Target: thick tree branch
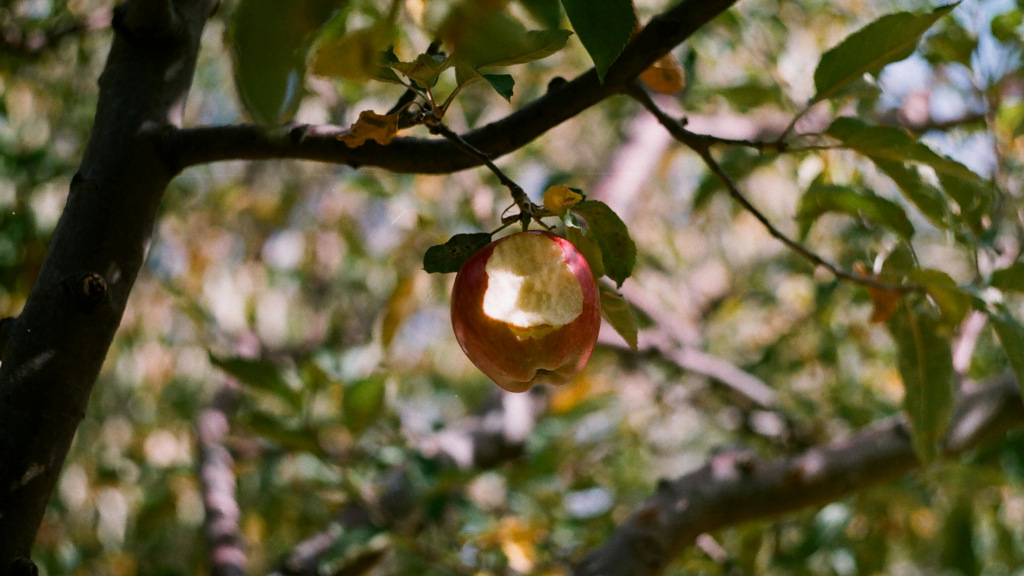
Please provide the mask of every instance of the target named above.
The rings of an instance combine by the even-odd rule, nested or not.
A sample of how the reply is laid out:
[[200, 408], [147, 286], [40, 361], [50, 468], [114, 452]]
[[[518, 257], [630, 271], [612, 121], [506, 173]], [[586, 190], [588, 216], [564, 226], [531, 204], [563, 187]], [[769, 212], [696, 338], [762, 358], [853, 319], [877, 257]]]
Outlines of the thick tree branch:
[[[660, 482], [654, 495], [636, 509], [602, 546], [588, 554], [573, 573], [577, 576], [642, 576], [660, 574], [671, 560], [703, 533], [752, 520], [769, 518], [810, 506], [821, 505], [919, 467], [903, 418], [878, 423], [848, 438], [784, 459], [762, 461], [747, 451], [727, 451], [714, 456], [701, 468], [671, 481]], [[1016, 382], [1010, 376], [967, 389], [957, 403], [945, 443], [944, 456], [952, 457], [1024, 423], [1024, 408]]]
[[[448, 141], [439, 139], [397, 138], [385, 147], [371, 141], [352, 150], [338, 139], [344, 128], [333, 126], [310, 126], [304, 125], [277, 127], [240, 125], [171, 130], [158, 135], [163, 149], [175, 158], [178, 168], [225, 160], [287, 158], [312, 160], [354, 166], [374, 166], [397, 172], [414, 173], [447, 173], [481, 165], [481, 160], [464, 153]], [[601, 83], [593, 69], [568, 82], [552, 87], [548, 93], [501, 120], [464, 134], [462, 139], [494, 159], [520, 148], [540, 135], [612, 95], [622, 92], [633, 78], [716, 16], [732, 6], [737, 0], [684, 0], [651, 21], [628, 45]]]
[[34, 289], [10, 334], [0, 371], [0, 536], [0, 573], [27, 556], [78, 425], [84, 415], [90, 392], [120, 322], [130, 290], [141, 266], [164, 190], [175, 172], [143, 134], [146, 128], [168, 127], [180, 123], [181, 109], [192, 80], [201, 32], [217, 0], [179, 0], [174, 3], [178, 25], [172, 33], [143, 41], [118, 29], [102, 76], [94, 127]]

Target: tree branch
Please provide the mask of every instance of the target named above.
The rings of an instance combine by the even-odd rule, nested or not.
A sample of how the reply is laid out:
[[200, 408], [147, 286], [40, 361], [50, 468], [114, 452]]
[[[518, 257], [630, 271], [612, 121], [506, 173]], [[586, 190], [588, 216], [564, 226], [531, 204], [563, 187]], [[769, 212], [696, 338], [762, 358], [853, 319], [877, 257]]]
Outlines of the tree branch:
[[[647, 576], [661, 573], [671, 560], [703, 533], [757, 519], [765, 519], [792, 512], [808, 506], [818, 506], [913, 470], [919, 466], [903, 418], [894, 418], [869, 427], [846, 439], [811, 449], [792, 457], [763, 461], [747, 451], [727, 451], [713, 456], [704, 466], [675, 480], [659, 482], [656, 493], [637, 508], [603, 545], [588, 554], [574, 571], [575, 576]], [[964, 393], [956, 405], [943, 450], [945, 457], [955, 456], [1024, 423], [1024, 411], [1018, 386], [1010, 376], [981, 385], [975, 385]]]
[[[398, 137], [385, 147], [371, 141], [352, 150], [337, 139], [346, 130], [340, 127], [299, 125], [278, 127], [237, 125], [171, 130], [155, 135], [168, 155], [174, 157], [178, 168], [219, 161], [243, 159], [256, 160], [278, 158], [303, 159], [349, 165], [353, 167], [372, 166], [403, 173], [447, 173], [481, 165], [481, 160], [463, 153], [448, 140]], [[493, 159], [520, 148], [545, 132], [614, 94], [621, 93], [633, 79], [654, 62], [738, 0], [683, 0], [656, 18], [632, 39], [601, 83], [593, 69], [568, 82], [552, 87], [546, 94], [504, 118], [463, 135], [464, 140]]]
[[27, 557], [79, 422], [84, 416], [91, 390], [121, 319], [132, 286], [142, 264], [164, 190], [175, 172], [142, 133], [144, 127], [168, 127], [180, 122], [181, 109], [192, 80], [201, 32], [217, 0], [178, 0], [176, 4], [180, 26], [158, 42], [136, 42], [133, 36], [117, 31], [102, 75], [94, 127], [77, 174], [72, 178], [70, 192], [35, 285], [9, 336], [0, 371], [0, 537], [0, 573]]
[[759, 210], [745, 197], [736, 185], [711, 154], [711, 146], [718, 144], [743, 145], [753, 145], [757, 147], [761, 143], [720, 139], [712, 136], [699, 135], [686, 130], [682, 122], [667, 115], [638, 84], [634, 83], [627, 89], [629, 95], [650, 111], [677, 140], [695, 152], [704, 162], [708, 168], [722, 183], [731, 197], [760, 222], [771, 235], [806, 260], [815, 265], [826, 269], [838, 278], [871, 288], [894, 293], [904, 293], [921, 290], [919, 286], [907, 284], [896, 285], [887, 283], [870, 276], [864, 276], [845, 270], [836, 264], [826, 260], [797, 241], [789, 237], [780, 230]]
[[204, 530], [210, 554], [210, 575], [215, 576], [246, 576], [248, 560], [244, 550], [239, 526], [240, 512], [235, 493], [236, 480], [233, 459], [225, 444], [230, 425], [229, 418], [234, 409], [237, 393], [237, 383], [228, 380], [217, 393], [211, 405], [199, 414], [196, 426], [199, 476], [205, 513]]

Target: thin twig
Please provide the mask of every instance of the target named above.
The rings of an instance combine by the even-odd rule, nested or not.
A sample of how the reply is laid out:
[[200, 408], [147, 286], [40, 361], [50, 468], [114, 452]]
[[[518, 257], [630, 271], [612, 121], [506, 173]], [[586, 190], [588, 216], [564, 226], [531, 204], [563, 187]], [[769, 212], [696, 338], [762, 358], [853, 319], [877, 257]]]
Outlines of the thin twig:
[[442, 136], [452, 143], [455, 147], [480, 160], [499, 180], [510, 192], [513, 200], [520, 210], [519, 219], [525, 229], [531, 220], [538, 219], [540, 207], [535, 205], [520, 186], [503, 172], [491, 159], [489, 155], [464, 140], [456, 133], [450, 129], [439, 119], [434, 118], [426, 123], [431, 132]]
[[861, 275], [848, 271], [833, 263], [826, 260], [797, 241], [790, 238], [772, 224], [770, 220], [745, 197], [736, 185], [714, 158], [710, 150], [712, 145], [719, 143], [719, 139], [696, 134], [686, 130], [680, 121], [667, 115], [638, 84], [634, 84], [625, 92], [652, 113], [675, 138], [698, 154], [710, 170], [722, 183], [732, 198], [757, 219], [771, 235], [802, 257], [815, 265], [827, 269], [836, 277], [864, 286], [895, 293], [906, 293], [921, 290], [918, 286], [909, 284], [897, 285], [884, 282], [872, 277]]

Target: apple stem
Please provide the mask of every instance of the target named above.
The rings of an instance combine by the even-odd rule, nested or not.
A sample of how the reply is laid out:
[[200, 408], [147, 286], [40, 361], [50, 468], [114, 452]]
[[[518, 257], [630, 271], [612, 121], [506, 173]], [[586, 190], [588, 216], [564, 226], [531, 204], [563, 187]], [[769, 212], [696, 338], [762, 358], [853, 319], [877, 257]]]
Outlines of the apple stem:
[[524, 231], [527, 230], [531, 221], [536, 221], [549, 230], [539, 219], [547, 211], [532, 202], [522, 188], [502, 171], [491, 159], [490, 155], [474, 146], [450, 129], [438, 118], [426, 125], [432, 133], [440, 135], [447, 139], [457, 148], [481, 161], [499, 180], [510, 192], [515, 205], [519, 207], [519, 214], [510, 220], [520, 222]]

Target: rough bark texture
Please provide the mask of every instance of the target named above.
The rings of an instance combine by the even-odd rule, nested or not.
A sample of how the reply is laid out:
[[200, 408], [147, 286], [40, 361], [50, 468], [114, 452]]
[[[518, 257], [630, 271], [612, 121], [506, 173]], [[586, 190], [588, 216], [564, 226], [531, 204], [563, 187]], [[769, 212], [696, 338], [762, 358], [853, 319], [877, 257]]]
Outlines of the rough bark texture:
[[0, 368], [0, 573], [13, 569], [19, 558], [27, 557], [97, 376], [122, 316], [128, 296], [144, 258], [163, 192], [174, 174], [147, 135], [158, 129], [179, 124], [184, 101], [192, 80], [201, 32], [216, 0], [133, 0], [115, 13], [116, 33], [105, 69], [99, 81], [100, 95], [93, 130], [37, 282], [19, 318], [13, 324]]

